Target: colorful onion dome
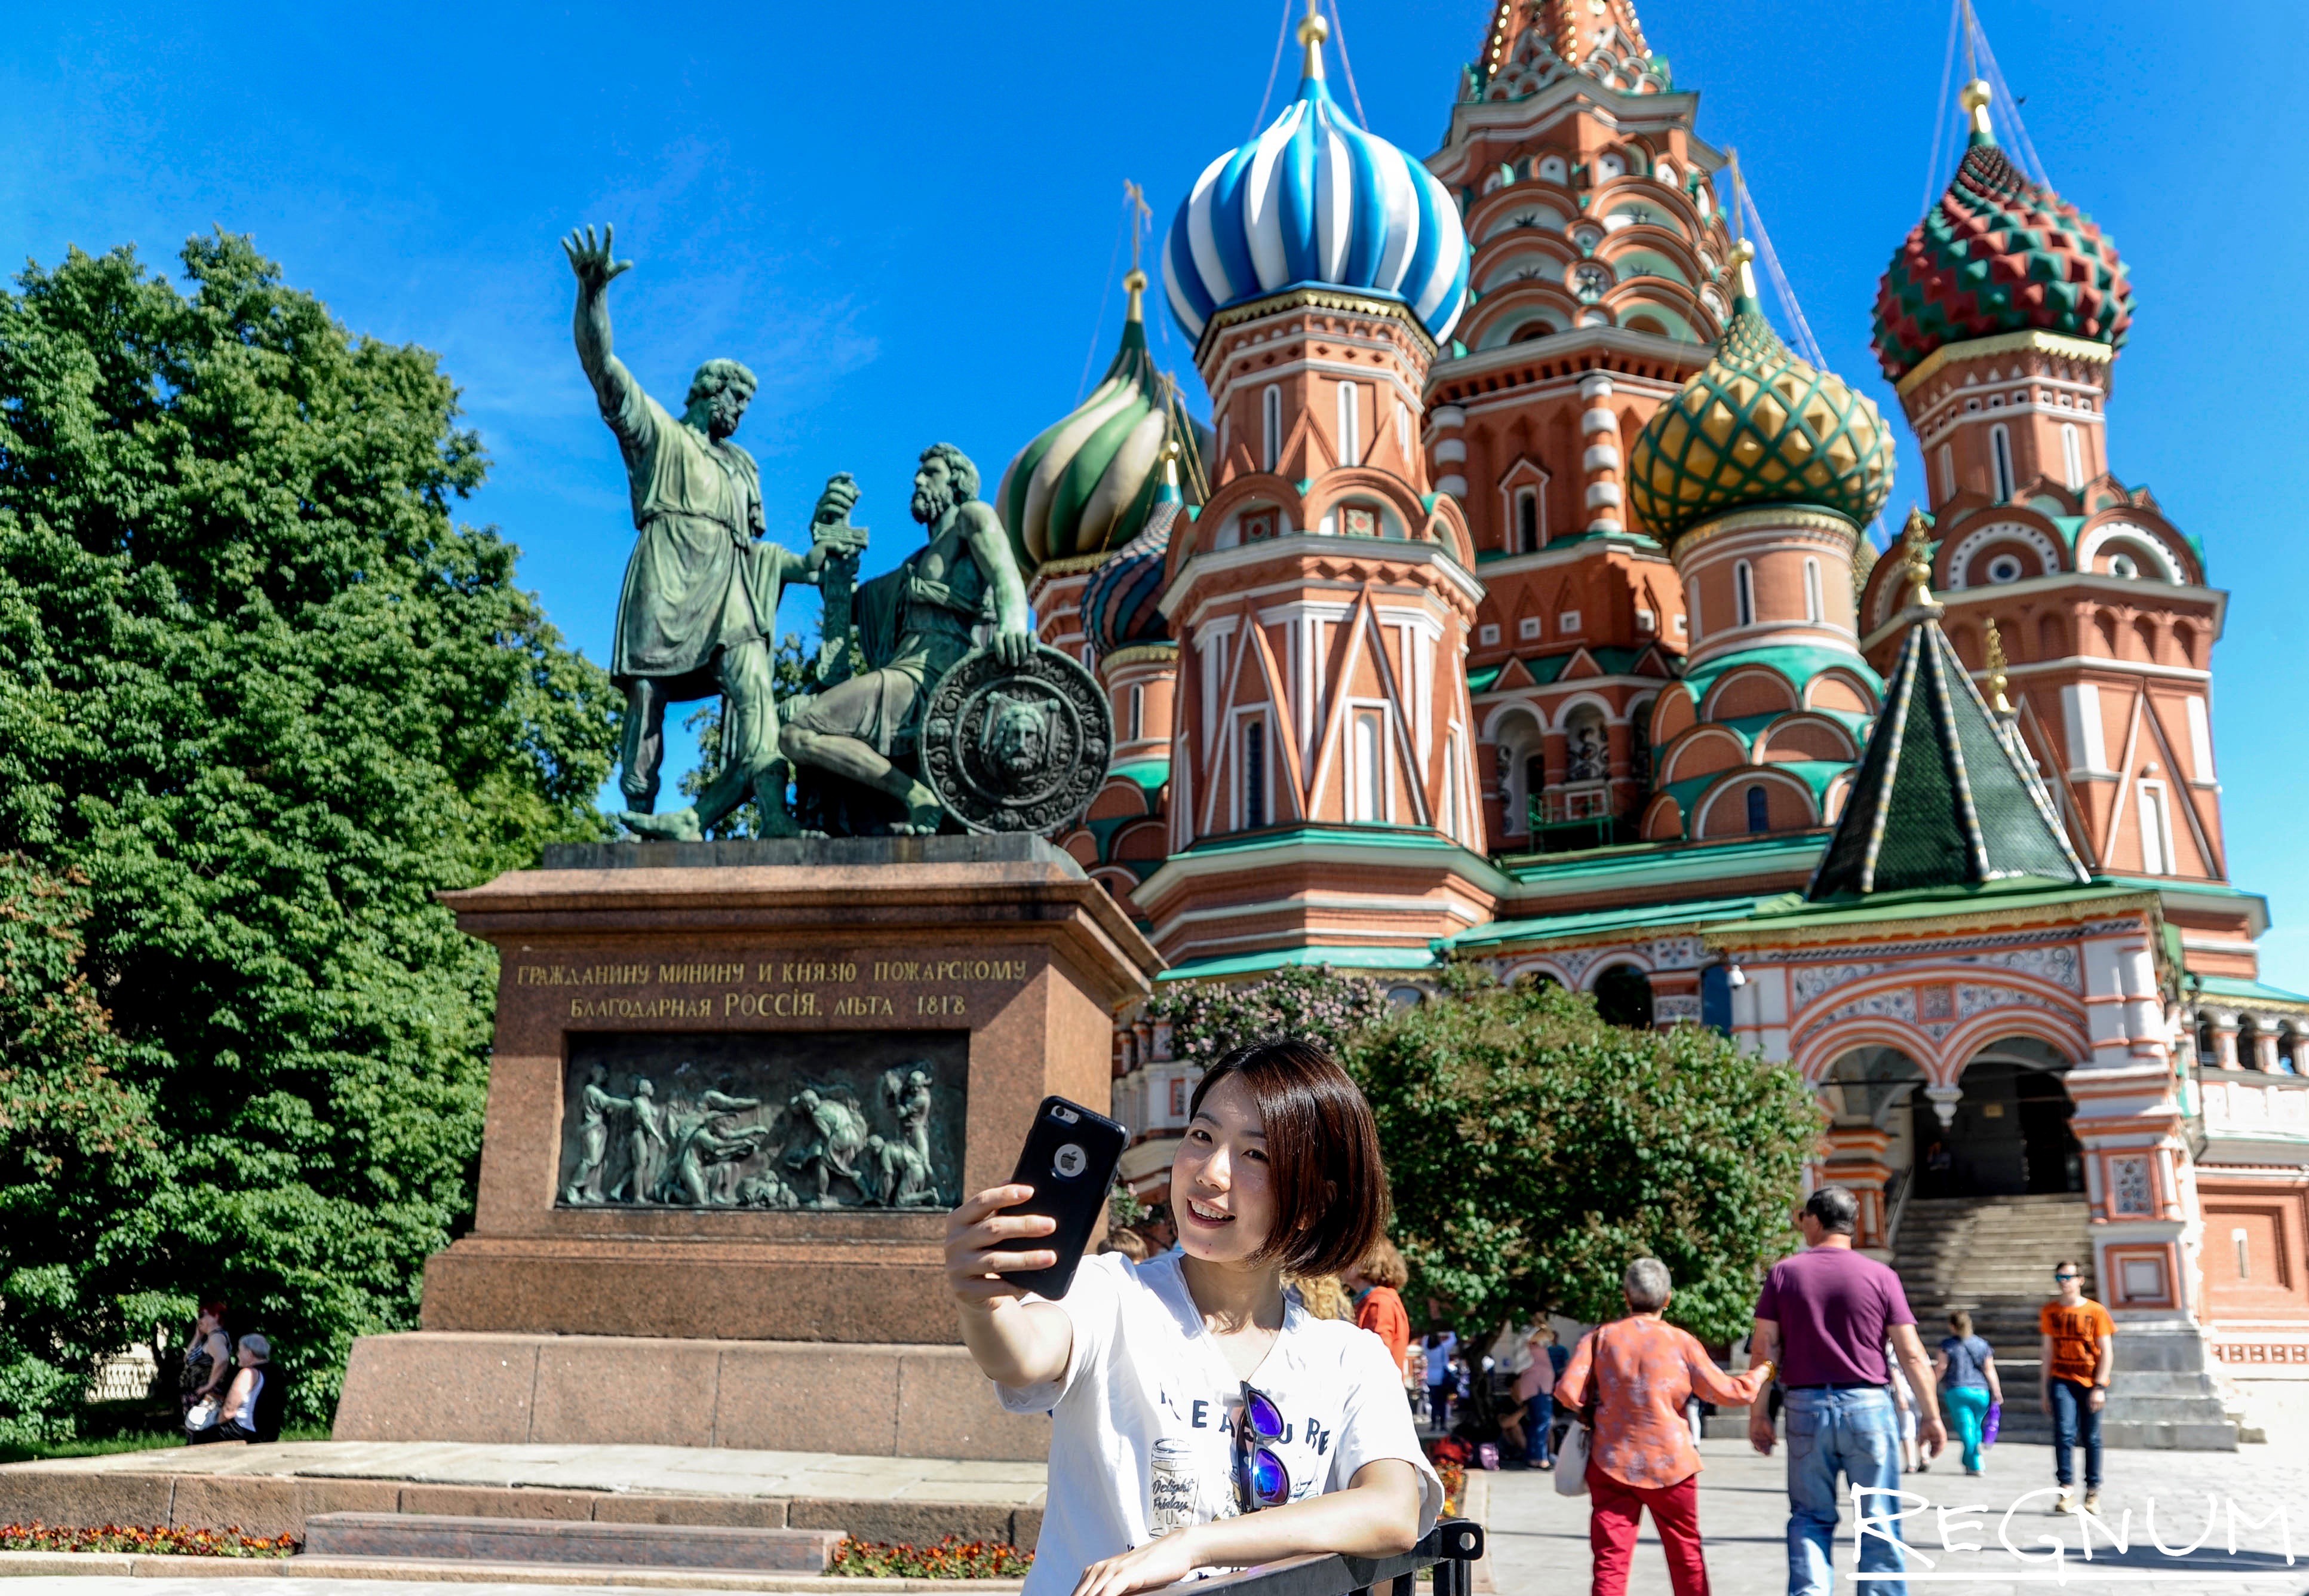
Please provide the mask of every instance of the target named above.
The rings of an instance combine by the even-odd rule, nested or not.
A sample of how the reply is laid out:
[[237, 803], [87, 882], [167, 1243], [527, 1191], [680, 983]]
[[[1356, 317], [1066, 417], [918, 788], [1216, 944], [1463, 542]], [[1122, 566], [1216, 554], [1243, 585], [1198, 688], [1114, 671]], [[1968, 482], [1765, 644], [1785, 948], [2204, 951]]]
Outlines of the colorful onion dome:
[[1096, 656], [1103, 658], [1125, 648], [1169, 641], [1169, 623], [1159, 609], [1167, 551], [1174, 523], [1184, 506], [1177, 478], [1176, 447], [1166, 448], [1161, 485], [1144, 530], [1096, 568], [1085, 585], [1080, 611]]
[[1121, 343], [1103, 380], [1078, 407], [1037, 436], [1008, 464], [993, 502], [1026, 576], [1047, 561], [1096, 554], [1126, 542], [1143, 527], [1161, 481], [1157, 464], [1166, 441], [1183, 435], [1192, 447], [1192, 426], [1177, 401], [1175, 386], [1158, 370], [1147, 348], [1142, 314], [1146, 276], [1135, 268], [1125, 279], [1129, 297]]
[[1217, 310], [1298, 286], [1333, 287], [1404, 302], [1440, 345], [1448, 336], [1467, 302], [1469, 250], [1459, 215], [1449, 191], [1417, 160], [1351, 123], [1327, 90], [1320, 49], [1328, 27], [1311, 15], [1299, 28], [1307, 60], [1297, 98], [1271, 126], [1245, 145], [1210, 162], [1176, 213], [1163, 255], [1163, 280], [1174, 316], [1190, 338], [1198, 339]]
[[1907, 237], [1881, 282], [1873, 318], [1873, 344], [1887, 377], [1898, 381], [1947, 343], [2037, 329], [2122, 348], [2129, 331], [2133, 309], [2131, 283], [2113, 242], [2080, 211], [2017, 169], [1995, 142], [1987, 114], [1988, 86], [1977, 82], [1967, 85], [1962, 100], [1974, 122], [1970, 145], [1947, 193]]
[[1873, 517], [1890, 493], [1895, 464], [1894, 443], [1875, 405], [1831, 373], [1816, 369], [1788, 350], [1760, 311], [1751, 268], [1752, 247], [1743, 241], [1734, 248], [1740, 284], [1733, 317], [1712, 360], [1652, 416], [1630, 451], [1628, 473], [1631, 507], [1652, 533], [1668, 542], [1703, 519], [1748, 506], [1794, 505], [1832, 510], [1862, 525]]

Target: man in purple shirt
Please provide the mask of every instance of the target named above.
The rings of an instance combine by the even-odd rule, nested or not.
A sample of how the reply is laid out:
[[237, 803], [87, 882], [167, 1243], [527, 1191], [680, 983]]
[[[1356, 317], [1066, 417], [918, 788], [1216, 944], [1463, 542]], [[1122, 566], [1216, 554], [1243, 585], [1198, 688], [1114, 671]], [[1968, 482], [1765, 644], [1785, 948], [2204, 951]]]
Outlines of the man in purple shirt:
[[[1824, 1187], [1812, 1193], [1796, 1218], [1808, 1250], [1771, 1268], [1756, 1307], [1750, 1361], [1778, 1361], [1788, 1426], [1788, 1488], [1792, 1510], [1786, 1533], [1789, 1596], [1828, 1596], [1832, 1587], [1832, 1545], [1839, 1516], [1838, 1473], [1863, 1492], [1897, 1493], [1899, 1488], [1900, 1437], [1885, 1350], [1889, 1339], [1915, 1392], [1933, 1392], [1937, 1387], [1898, 1277], [1892, 1270], [1852, 1250], [1858, 1202], [1848, 1190]], [[1901, 1546], [1890, 1535], [1872, 1531], [1859, 1537], [1857, 1572], [1897, 1575], [1904, 1570]], [[1761, 1401], [1751, 1406], [1751, 1443], [1769, 1457], [1777, 1438], [1769, 1409]], [[1944, 1449], [1947, 1433], [1936, 1406], [1918, 1418], [1919, 1437], [1931, 1456]], [[1889, 1519], [1899, 1510], [1896, 1494], [1863, 1498], [1857, 1508], [1872, 1519]], [[1870, 1596], [1905, 1596], [1905, 1581], [1881, 1578], [1864, 1582]]]

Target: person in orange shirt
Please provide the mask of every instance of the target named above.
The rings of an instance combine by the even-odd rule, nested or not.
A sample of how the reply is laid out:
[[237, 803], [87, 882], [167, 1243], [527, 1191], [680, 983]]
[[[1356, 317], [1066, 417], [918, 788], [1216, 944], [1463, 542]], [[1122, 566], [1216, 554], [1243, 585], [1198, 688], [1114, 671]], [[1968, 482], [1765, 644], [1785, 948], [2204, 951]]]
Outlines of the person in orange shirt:
[[1673, 1290], [1669, 1271], [1659, 1261], [1644, 1257], [1629, 1265], [1622, 1280], [1629, 1316], [1599, 1327], [1581, 1339], [1554, 1393], [1556, 1401], [1578, 1411], [1593, 1396], [1596, 1405], [1587, 1474], [1591, 1509], [1592, 1596], [1624, 1596], [1642, 1512], [1649, 1507], [1666, 1557], [1673, 1596], [1708, 1596], [1708, 1583], [1697, 1515], [1697, 1475], [1702, 1466], [1685, 1417], [1685, 1402], [1694, 1394], [1722, 1407], [1753, 1403], [1773, 1374], [1768, 1360], [1736, 1376], [1721, 1372], [1693, 1336], [1662, 1319]]
[[2040, 1391], [2043, 1411], [2055, 1420], [2054, 1463], [2060, 1492], [2054, 1512], [2066, 1514], [2075, 1511], [2073, 1450], [2080, 1440], [2085, 1453], [2085, 1512], [2097, 1513], [2103, 1469], [2101, 1419], [2113, 1371], [2113, 1323], [2105, 1307], [2083, 1296], [2080, 1266], [2073, 1260], [2056, 1264], [2054, 1277], [2060, 1297], [2040, 1308]]
[[1411, 1335], [1408, 1315], [1399, 1293], [1408, 1281], [1408, 1266], [1395, 1244], [1382, 1236], [1357, 1266], [1343, 1276], [1343, 1283], [1356, 1297], [1354, 1321], [1359, 1327], [1375, 1333], [1385, 1342], [1400, 1372], [1408, 1379], [1407, 1361]]

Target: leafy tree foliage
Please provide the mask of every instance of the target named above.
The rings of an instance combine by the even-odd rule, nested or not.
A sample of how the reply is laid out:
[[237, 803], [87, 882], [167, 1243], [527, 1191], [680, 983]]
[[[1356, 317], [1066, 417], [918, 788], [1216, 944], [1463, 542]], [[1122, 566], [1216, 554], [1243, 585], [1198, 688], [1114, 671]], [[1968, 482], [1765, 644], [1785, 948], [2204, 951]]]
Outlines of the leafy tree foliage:
[[1391, 1012], [1388, 1001], [1376, 981], [1342, 975], [1327, 966], [1288, 967], [1254, 981], [1189, 980], [1162, 984], [1146, 1007], [1148, 1020], [1172, 1028], [1172, 1056], [1206, 1066], [1235, 1045], [1267, 1037], [1288, 1037], [1313, 1039], [1336, 1052]]
[[1744, 1055], [1713, 1030], [1685, 1025], [1663, 1032], [1624, 1029], [1599, 1020], [1588, 998], [1535, 983], [1506, 989], [1458, 979], [1456, 989], [1354, 1040], [1346, 1061], [1374, 1106], [1397, 1207], [1394, 1236], [1414, 1267], [1418, 1290], [1445, 1300], [1470, 1323], [1492, 1323], [1547, 1309], [1594, 1323], [1624, 1313], [1618, 1283], [1627, 1263], [1646, 1253], [1665, 1262], [1676, 1284], [1668, 1316], [1707, 1341], [1725, 1342], [1746, 1331], [1761, 1269], [1794, 1246], [1788, 1217], [1820, 1126], [1813, 1098], [1793, 1071]]
[[434, 895], [534, 861], [544, 841], [602, 834], [590, 800], [607, 771], [616, 712], [603, 673], [567, 649], [515, 578], [515, 550], [490, 531], [455, 525], [450, 506], [481, 482], [486, 463], [432, 354], [352, 335], [238, 237], [188, 242], [186, 293], [122, 250], [27, 270], [0, 299], [0, 846], [22, 856], [0, 889], [29, 918], [7, 921], [5, 1199], [0, 1259], [0, 1416], [49, 1422], [99, 1349], [120, 1345], [131, 1316], [221, 1291], [264, 1323], [297, 1381], [299, 1417], [325, 1413], [353, 1335], [412, 1323], [421, 1265], [469, 1213], [486, 1083], [495, 956], [458, 932]]

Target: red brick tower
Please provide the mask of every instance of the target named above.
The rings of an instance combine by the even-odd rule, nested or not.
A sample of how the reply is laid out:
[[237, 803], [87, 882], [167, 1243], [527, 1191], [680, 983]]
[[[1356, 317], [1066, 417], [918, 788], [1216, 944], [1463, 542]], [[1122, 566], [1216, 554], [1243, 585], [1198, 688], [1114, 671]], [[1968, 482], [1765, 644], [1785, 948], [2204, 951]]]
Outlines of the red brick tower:
[[[2206, 585], [2201, 544], [2171, 525], [2145, 488], [2128, 487], [2108, 471], [2105, 427], [2114, 363], [2132, 321], [2132, 291], [2114, 246], [2077, 209], [2023, 175], [1997, 144], [1988, 117], [1986, 84], [1972, 83], [1963, 96], [1972, 126], [1970, 146], [1947, 193], [1908, 236], [1883, 279], [1876, 310], [1876, 351], [1898, 391], [1925, 460], [1935, 590], [1948, 608], [1947, 632], [1970, 669], [1985, 672], [1987, 623], [1993, 619], [2002, 638], [2021, 735], [2042, 768], [2074, 846], [2089, 864], [2108, 874], [2215, 883], [2227, 878], [2210, 727], [2210, 649], [2221, 629], [2226, 595]], [[2175, 901], [2201, 970], [2250, 976], [2255, 964], [2244, 918]], [[1881, 567], [1863, 599], [1864, 644], [1881, 668], [1897, 646], [1898, 570]]]
[[1650, 750], [1640, 729], [1690, 637], [1681, 584], [1663, 549], [1627, 516], [1623, 455], [1653, 412], [1707, 362], [1731, 315], [1728, 239], [1711, 182], [1724, 158], [1692, 134], [1698, 95], [1673, 91], [1666, 61], [1649, 53], [1629, 1], [1501, 0], [1479, 60], [1467, 68], [1445, 146], [1428, 164], [1459, 196], [1472, 247], [1474, 300], [1449, 354], [1428, 375], [1428, 447], [1439, 488], [1463, 505], [1485, 588], [1469, 663], [1483, 746], [1487, 828], [1493, 851], [1581, 846], [1628, 834], [1651, 787]]

